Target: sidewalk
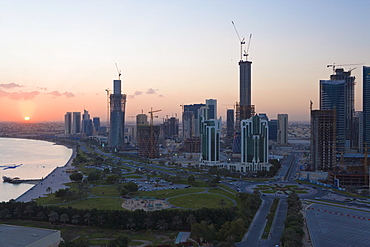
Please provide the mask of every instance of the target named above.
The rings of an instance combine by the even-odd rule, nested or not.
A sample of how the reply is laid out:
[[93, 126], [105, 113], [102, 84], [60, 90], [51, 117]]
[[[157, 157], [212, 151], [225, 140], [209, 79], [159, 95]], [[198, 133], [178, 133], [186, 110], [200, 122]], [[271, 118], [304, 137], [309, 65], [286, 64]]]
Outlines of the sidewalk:
[[66, 170], [73, 168], [71, 165], [76, 155], [75, 149], [73, 149], [73, 153], [65, 166], [56, 168], [47, 176], [41, 181], [24, 193], [18, 197], [15, 201], [20, 202], [28, 202], [34, 199], [46, 196], [48, 194], [47, 189], [50, 187], [52, 191], [50, 192], [52, 193], [60, 189], [68, 188], [63, 184], [71, 182], [69, 177], [71, 173], [66, 173]]

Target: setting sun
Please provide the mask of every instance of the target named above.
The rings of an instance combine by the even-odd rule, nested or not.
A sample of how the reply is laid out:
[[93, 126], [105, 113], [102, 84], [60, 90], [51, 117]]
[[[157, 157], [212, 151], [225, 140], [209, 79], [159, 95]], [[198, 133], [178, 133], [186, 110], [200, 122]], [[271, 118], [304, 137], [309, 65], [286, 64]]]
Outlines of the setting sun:
[[30, 119], [31, 118], [27, 116], [25, 117], [24, 118], [25, 121], [29, 121]]

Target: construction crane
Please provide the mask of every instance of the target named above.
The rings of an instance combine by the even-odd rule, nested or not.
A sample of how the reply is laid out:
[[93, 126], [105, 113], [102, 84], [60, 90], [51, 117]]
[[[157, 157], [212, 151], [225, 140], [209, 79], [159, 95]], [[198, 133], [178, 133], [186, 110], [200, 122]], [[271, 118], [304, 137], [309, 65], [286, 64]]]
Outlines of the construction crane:
[[106, 89], [105, 90], [107, 94], [107, 126], [109, 126], [109, 98], [110, 92], [113, 91], [108, 88]]
[[[335, 72], [335, 68], [338, 66], [349, 66], [358, 65], [362, 65], [365, 63], [351, 64], [338, 64], [332, 63], [334, 64], [329, 64], [328, 63], [327, 68], [330, 67], [334, 68], [333, 69], [333, 75]], [[351, 71], [355, 69], [355, 68], [351, 70]]]
[[121, 73], [121, 69], [120, 71], [117, 65], [117, 63], [115, 63], [116, 68], [118, 73], [118, 80], [120, 80]]
[[246, 57], [246, 61], [248, 61], [248, 57], [249, 53], [250, 44], [252, 36], [252, 34], [250, 34], [248, 43], [246, 52], [244, 49], [244, 54], [242, 55]]
[[232, 22], [233, 26], [240, 42], [240, 60], [243, 60], [243, 56], [242, 52], [243, 50], [243, 46], [245, 43], [245, 39], [244, 37], [241, 39], [239, 34], [233, 21]]

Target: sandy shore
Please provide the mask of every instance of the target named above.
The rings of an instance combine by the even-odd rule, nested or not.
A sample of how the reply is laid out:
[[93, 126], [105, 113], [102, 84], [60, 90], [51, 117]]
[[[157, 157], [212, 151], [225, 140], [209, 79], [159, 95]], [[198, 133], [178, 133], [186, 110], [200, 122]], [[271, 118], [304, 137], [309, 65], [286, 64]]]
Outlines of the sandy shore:
[[70, 177], [69, 179], [70, 173], [65, 172], [68, 169], [75, 168], [71, 166], [74, 159], [76, 155], [76, 151], [77, 150], [73, 149], [73, 153], [68, 161], [65, 166], [56, 168], [47, 176], [41, 181], [24, 193], [17, 198], [16, 199], [17, 202], [28, 202], [34, 199], [46, 196], [49, 192], [47, 190], [50, 186], [52, 194], [57, 190], [66, 188], [68, 187], [63, 184], [71, 182]]

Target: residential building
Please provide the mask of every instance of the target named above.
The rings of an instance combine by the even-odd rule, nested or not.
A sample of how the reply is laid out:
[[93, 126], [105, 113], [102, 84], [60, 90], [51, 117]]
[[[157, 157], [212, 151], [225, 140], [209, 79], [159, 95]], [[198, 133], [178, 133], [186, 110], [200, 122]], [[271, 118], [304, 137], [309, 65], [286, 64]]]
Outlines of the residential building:
[[73, 112], [72, 117], [72, 133], [74, 134], [81, 133], [81, 113], [79, 112]]
[[272, 141], [277, 142], [278, 134], [278, 120], [276, 119], [271, 119], [269, 122], [269, 140]]

